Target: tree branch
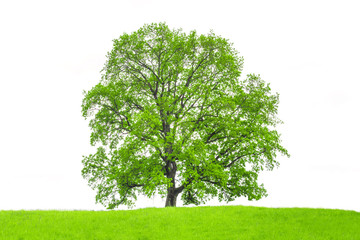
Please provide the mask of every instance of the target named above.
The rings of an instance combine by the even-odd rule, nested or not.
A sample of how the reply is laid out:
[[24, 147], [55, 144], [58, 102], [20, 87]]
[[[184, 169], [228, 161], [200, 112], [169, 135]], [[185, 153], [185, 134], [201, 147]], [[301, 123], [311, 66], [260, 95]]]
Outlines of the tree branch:
[[[232, 162], [225, 166], [223, 167], [227, 168], [231, 167], [231, 164], [232, 166], [235, 162], [243, 157], [248, 155], [249, 154], [244, 154], [234, 159]], [[257, 156], [266, 152], [266, 150], [264, 147], [263, 151], [262, 151], [258, 153], [254, 152], [256, 153], [254, 153], [250, 155], [255, 155]]]
[[209, 54], [199, 62], [195, 69], [196, 70], [193, 70], [191, 74], [188, 78], [185, 85], [184, 90], [180, 96], [179, 94], [179, 97], [175, 100], [173, 104], [176, 105], [176, 104], [181, 97], [181, 103], [182, 107], [184, 107], [183, 100], [185, 92], [185, 89], [189, 87], [190, 83], [191, 80], [194, 74], [197, 70], [209, 56]]

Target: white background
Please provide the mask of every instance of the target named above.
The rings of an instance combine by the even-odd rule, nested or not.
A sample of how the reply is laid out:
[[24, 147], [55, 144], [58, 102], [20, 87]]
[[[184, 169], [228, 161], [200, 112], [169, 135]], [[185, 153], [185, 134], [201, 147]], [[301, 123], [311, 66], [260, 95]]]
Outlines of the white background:
[[[260, 179], [268, 190], [269, 196], [257, 202], [250, 202], [244, 197], [228, 204], [274, 207], [301, 207], [346, 209], [360, 211], [360, 139], [359, 89], [360, 85], [360, 42], [359, 31], [360, 15], [355, 1], [340, 0], [336, 1], [177, 1], [72, 1], [0, 1], [0, 105], [0, 210], [35, 209], [80, 209], [105, 210], [103, 206], [95, 203], [95, 193], [81, 176], [82, 156], [97, 152], [96, 148], [90, 146], [90, 129], [87, 121], [81, 115], [82, 90], [89, 90], [99, 82], [106, 55], [112, 48], [112, 40], [123, 34], [135, 31], [147, 23], [165, 21], [171, 29], [181, 28], [187, 33], [195, 29], [200, 34], [208, 34], [212, 28], [216, 34], [228, 39], [245, 59], [243, 78], [249, 73], [259, 74], [280, 96], [279, 118], [286, 123], [277, 128], [282, 135], [283, 144], [291, 155], [291, 159], [279, 157], [280, 167], [271, 172], [262, 173]], [[166, 200], [159, 197], [148, 199], [140, 196], [135, 209], [147, 207], [163, 207]], [[206, 205], [227, 205], [214, 199]], [[183, 206], [179, 196], [177, 206]]]

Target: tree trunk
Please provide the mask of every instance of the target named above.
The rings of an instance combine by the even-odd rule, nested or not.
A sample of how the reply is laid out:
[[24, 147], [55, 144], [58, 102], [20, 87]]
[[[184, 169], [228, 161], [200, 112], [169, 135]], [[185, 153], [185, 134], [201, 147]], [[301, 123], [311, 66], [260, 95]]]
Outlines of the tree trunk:
[[176, 203], [178, 192], [177, 194], [174, 187], [172, 187], [168, 189], [168, 192], [165, 204], [165, 207], [176, 207]]
[[184, 190], [185, 186], [183, 185], [177, 188], [173, 187], [168, 188], [168, 192], [165, 204], [165, 207], [176, 207], [177, 196]]
[[166, 200], [165, 207], [176, 207], [176, 200], [178, 193], [179, 195], [178, 189], [176, 189], [175, 183], [175, 179], [177, 167], [175, 162], [169, 162], [167, 177], [171, 179], [172, 185], [172, 186], [167, 189], [168, 191]]
[[[176, 188], [175, 183], [175, 179], [177, 168], [176, 163], [173, 157], [165, 156], [165, 160], [166, 164], [165, 168], [166, 170], [166, 174], [167, 178], [171, 179], [172, 186], [167, 189], [168, 191], [166, 200], [165, 205], [165, 207], [176, 207], [176, 200], [178, 195], [182, 190], [179, 189], [181, 188]], [[168, 142], [170, 143], [166, 143], [165, 152], [165, 153], [170, 155], [173, 151], [172, 146], [172, 142]], [[165, 136], [167, 136], [170, 131], [170, 125], [165, 122], [163, 122], [163, 124]]]

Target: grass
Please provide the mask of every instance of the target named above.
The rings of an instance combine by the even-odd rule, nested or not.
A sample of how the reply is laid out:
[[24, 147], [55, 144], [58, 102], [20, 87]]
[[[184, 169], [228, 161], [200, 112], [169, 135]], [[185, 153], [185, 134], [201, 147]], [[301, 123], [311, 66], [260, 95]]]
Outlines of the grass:
[[254, 239], [285, 239], [320, 240], [324, 239], [345, 240], [360, 240], [360, 213], [353, 211], [321, 209], [293, 208], [270, 208], [235, 206], [223, 206], [219, 207], [196, 207], [188, 208], [184, 207], [170, 208], [150, 208], [126, 211], [127, 210], [103, 211], [58, 211], [54, 210], [48, 211], [0, 211], [0, 240], [50, 240], [54, 239], [95, 240], [126, 239], [133, 240], [158, 239], [217, 239], [221, 240]]

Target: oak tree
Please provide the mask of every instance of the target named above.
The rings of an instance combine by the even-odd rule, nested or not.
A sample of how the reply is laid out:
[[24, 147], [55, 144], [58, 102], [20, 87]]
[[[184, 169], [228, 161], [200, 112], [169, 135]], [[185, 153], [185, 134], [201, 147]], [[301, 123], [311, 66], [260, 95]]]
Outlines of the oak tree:
[[179, 193], [184, 205], [204, 203], [211, 198], [218, 197], [219, 201], [233, 201], [237, 197], [245, 196], [250, 200], [257, 200], [267, 195], [263, 184], [258, 184], [258, 174], [265, 169], [271, 170], [280, 164], [276, 159], [278, 153], [290, 157], [287, 151], [281, 144], [280, 135], [274, 128], [281, 122], [277, 117], [279, 98], [278, 93], [272, 94], [269, 85], [262, 80], [259, 75], [249, 74], [244, 80], [240, 79], [243, 63], [243, 59], [228, 40], [214, 34], [212, 30], [206, 35], [198, 35], [195, 30], [187, 34], [180, 29], [172, 30], [164, 23], [146, 25], [131, 34], [125, 33], [113, 41], [113, 48], [108, 54], [100, 82], [90, 90], [83, 92], [82, 114], [85, 119], [91, 117], [89, 125], [92, 130], [90, 141], [91, 145], [100, 144], [96, 153], [83, 157], [82, 175], [93, 189], [97, 189], [96, 201], [111, 209], [120, 205], [133, 206], [139, 192], [150, 198], [158, 192], [162, 197], [166, 197], [165, 206], [175, 206]]

